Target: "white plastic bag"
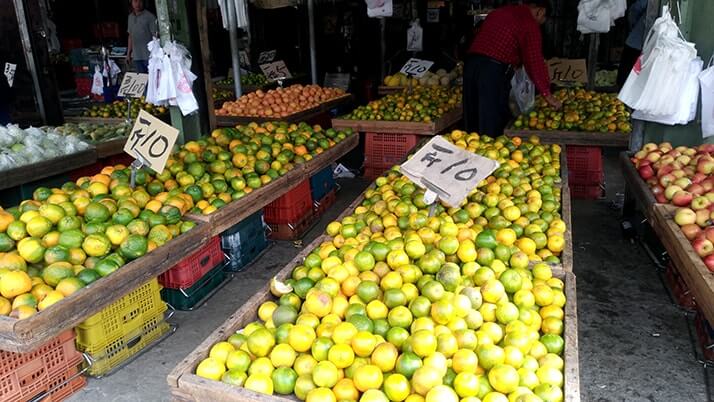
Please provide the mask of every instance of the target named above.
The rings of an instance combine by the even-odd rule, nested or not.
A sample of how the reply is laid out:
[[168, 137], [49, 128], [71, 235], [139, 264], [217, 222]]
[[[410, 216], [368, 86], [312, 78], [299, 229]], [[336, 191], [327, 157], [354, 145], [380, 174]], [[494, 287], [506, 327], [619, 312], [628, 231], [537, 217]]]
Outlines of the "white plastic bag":
[[714, 56], [712, 56], [706, 69], [701, 72], [698, 78], [700, 83], [701, 89], [702, 106], [701, 113], [701, 123], [702, 133], [704, 138], [714, 135], [714, 66], [712, 66], [712, 61], [714, 61]]
[[524, 69], [522, 67], [516, 70], [511, 80], [511, 88], [510, 97], [514, 99], [519, 109], [519, 113], [525, 113], [533, 107], [535, 99], [535, 86]]
[[410, 27], [407, 31], [407, 51], [423, 51], [423, 30], [419, 23], [419, 19], [412, 22]]
[[150, 57], [148, 63], [148, 78], [146, 100], [149, 103], [157, 105], [165, 105], [166, 103], [162, 103], [158, 98], [158, 90], [160, 81], [160, 77], [162, 73], [164, 52], [160, 45], [159, 39], [154, 39], [147, 44], [147, 46], [150, 52]]
[[188, 51], [186, 48], [179, 44], [172, 42], [164, 48], [171, 61], [174, 85], [174, 97], [168, 100], [171, 105], [178, 105], [181, 111], [184, 116], [190, 114], [198, 109], [197, 101], [192, 91], [192, 83], [197, 77], [190, 70], [191, 62]]
[[393, 7], [392, 0], [365, 0], [367, 7], [367, 11], [368, 17], [376, 18], [377, 17], [391, 17], [393, 13]]
[[103, 77], [101, 72], [99, 66], [95, 66], [95, 72], [93, 76], [92, 86], [91, 89], [91, 93], [99, 96], [103, 95], [103, 85], [104, 87]]

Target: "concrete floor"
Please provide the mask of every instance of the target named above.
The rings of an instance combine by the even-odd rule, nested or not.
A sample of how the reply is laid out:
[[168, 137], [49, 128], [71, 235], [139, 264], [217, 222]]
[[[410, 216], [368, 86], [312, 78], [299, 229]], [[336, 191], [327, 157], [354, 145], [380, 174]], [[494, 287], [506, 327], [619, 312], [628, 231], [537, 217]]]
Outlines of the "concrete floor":
[[[580, 374], [582, 401], [708, 401], [706, 372], [695, 359], [693, 345], [684, 314], [671, 303], [653, 264], [639, 245], [623, 238], [619, 223], [619, 211], [610, 207], [610, 201], [625, 188], [616, 163], [616, 153], [607, 153], [606, 168], [609, 200], [587, 201], [576, 200], [573, 204], [575, 271], [577, 277]], [[170, 401], [166, 377], [176, 364], [189, 353], [264, 283], [300, 251], [301, 246], [288, 242], [277, 242], [274, 247], [246, 271], [239, 274], [199, 310], [192, 312], [178, 312], [172, 320], [179, 326], [175, 334], [111, 376], [97, 380], [90, 379], [86, 388], [72, 397], [69, 401]], [[361, 192], [368, 182], [361, 180], [343, 181], [336, 205], [322, 218], [306, 237], [304, 244], [309, 242]]]

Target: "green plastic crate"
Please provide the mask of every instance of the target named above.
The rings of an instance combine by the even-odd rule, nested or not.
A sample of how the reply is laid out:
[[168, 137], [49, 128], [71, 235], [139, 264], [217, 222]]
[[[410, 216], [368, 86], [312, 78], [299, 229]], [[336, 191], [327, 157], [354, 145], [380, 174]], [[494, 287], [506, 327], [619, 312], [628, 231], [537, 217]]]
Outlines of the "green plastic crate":
[[161, 298], [175, 309], [185, 311], [190, 311], [198, 308], [219, 289], [233, 277], [233, 273], [227, 273], [225, 270], [226, 265], [224, 263], [216, 266], [208, 272], [193, 285], [186, 289], [179, 289], [163, 288], [161, 291]]

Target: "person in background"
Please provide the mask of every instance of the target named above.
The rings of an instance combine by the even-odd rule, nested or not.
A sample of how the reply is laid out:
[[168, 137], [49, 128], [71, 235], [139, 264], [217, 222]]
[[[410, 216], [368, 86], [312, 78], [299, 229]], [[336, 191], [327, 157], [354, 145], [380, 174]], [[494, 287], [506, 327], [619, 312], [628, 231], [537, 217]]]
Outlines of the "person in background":
[[129, 14], [127, 28], [128, 35], [127, 64], [131, 64], [133, 60], [134, 70], [139, 73], [148, 73], [148, 66], [149, 52], [146, 45], [158, 34], [156, 17], [150, 12], [144, 9], [144, 0], [131, 0], [131, 4], [132, 12]]
[[621, 56], [618, 70], [617, 81], [618, 88], [622, 88], [639, 56], [643, 47], [645, 35], [645, 28], [648, 0], [635, 0], [630, 6], [627, 12], [627, 18], [630, 30], [625, 42]]
[[550, 81], [542, 49], [542, 40], [540, 26], [545, 22], [548, 10], [548, 0], [527, 0], [525, 4], [504, 6], [496, 9], [488, 15], [472, 43], [465, 61], [463, 86], [465, 127], [467, 131], [492, 136], [502, 135], [503, 130], [511, 116], [508, 105], [510, 88], [510, 81], [514, 67], [524, 66], [527, 73], [538, 91], [553, 108], [560, 109], [561, 103], [550, 93]]

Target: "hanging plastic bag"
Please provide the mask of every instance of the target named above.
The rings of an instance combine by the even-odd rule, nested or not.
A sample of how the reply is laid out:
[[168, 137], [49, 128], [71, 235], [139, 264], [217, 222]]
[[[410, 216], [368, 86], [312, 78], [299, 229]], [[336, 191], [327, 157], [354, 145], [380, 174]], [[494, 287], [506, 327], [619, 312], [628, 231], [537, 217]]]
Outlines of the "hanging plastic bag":
[[701, 113], [701, 123], [702, 133], [704, 138], [709, 137], [714, 135], [714, 66], [711, 65], [714, 60], [714, 56], [712, 56], [706, 69], [701, 72], [698, 78], [700, 83], [701, 89], [702, 106]]
[[93, 76], [92, 86], [91, 89], [91, 93], [99, 96], [103, 95], [103, 89], [104, 83], [102, 74], [100, 70], [99, 66], [95, 66], [95, 72]]
[[188, 51], [185, 47], [179, 44], [172, 42], [166, 46], [165, 50], [171, 60], [174, 84], [175, 84], [174, 98], [169, 100], [169, 104], [178, 105], [181, 111], [184, 116], [198, 110], [198, 106], [197, 101], [192, 91], [192, 83], [197, 77], [190, 71], [191, 61]]
[[411, 23], [410, 27], [407, 31], [407, 51], [419, 52], [423, 50], [423, 30], [419, 23], [419, 19], [417, 19]]
[[522, 67], [516, 70], [511, 80], [511, 87], [510, 96], [515, 102], [518, 107], [520, 114], [525, 113], [532, 109], [535, 101], [535, 86], [524, 69]]
[[377, 17], [391, 17], [393, 14], [393, 7], [392, 0], [365, 0], [367, 7], [367, 11], [368, 17], [376, 18]]
[[157, 94], [163, 67], [163, 57], [164, 53], [161, 47], [158, 39], [154, 39], [147, 44], [147, 46], [150, 52], [150, 57], [148, 63], [148, 77], [146, 98], [146, 102], [157, 105], [165, 105], [166, 103], [162, 103], [158, 98]]

